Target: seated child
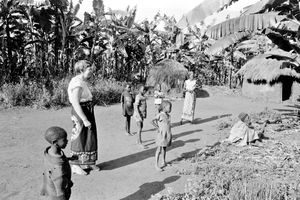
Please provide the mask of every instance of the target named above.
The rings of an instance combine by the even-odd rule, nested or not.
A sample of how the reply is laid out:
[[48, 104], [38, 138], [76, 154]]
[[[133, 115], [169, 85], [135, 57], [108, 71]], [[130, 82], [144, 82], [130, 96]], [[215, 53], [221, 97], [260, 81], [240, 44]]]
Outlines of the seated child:
[[65, 130], [59, 127], [51, 127], [46, 130], [45, 137], [46, 141], [48, 141], [51, 145], [45, 149], [44, 154], [44, 163], [43, 184], [41, 194], [43, 196], [48, 196], [48, 199], [53, 200], [68, 200], [71, 195], [71, 188], [73, 184], [71, 180], [71, 168], [68, 160], [63, 151], [62, 151], [66, 146], [68, 142], [67, 138], [67, 134]]
[[251, 121], [250, 117], [247, 113], [243, 113], [243, 112], [238, 115], [239, 121], [235, 123], [230, 132], [230, 136], [226, 139], [224, 141], [232, 143], [238, 143], [238, 146], [244, 146], [251, 143], [252, 142], [256, 142], [254, 141], [259, 140], [264, 137], [263, 134], [264, 133], [267, 122], [265, 122], [262, 126], [262, 127], [261, 131], [259, 131], [255, 130], [253, 126], [251, 125]]
[[134, 99], [133, 94], [131, 92], [131, 85], [129, 84], [127, 84], [124, 92], [122, 93], [121, 98], [122, 111], [123, 115], [126, 119], [125, 120], [125, 133], [127, 136], [131, 135], [130, 129], [130, 125], [131, 117], [133, 114], [134, 106], [133, 108]]

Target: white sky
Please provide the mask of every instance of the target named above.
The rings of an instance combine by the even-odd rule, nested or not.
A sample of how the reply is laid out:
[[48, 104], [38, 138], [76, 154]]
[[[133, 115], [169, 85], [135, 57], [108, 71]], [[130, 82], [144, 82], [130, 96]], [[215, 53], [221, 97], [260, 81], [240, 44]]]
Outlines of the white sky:
[[[125, 10], [129, 6], [132, 8], [137, 5], [137, 13], [136, 20], [141, 21], [147, 18], [147, 19], [152, 20], [154, 16], [158, 11], [162, 14], [165, 14], [169, 16], [174, 16], [177, 21], [186, 13], [202, 2], [204, 0], [103, 0], [105, 9], [110, 8], [114, 10]], [[79, 18], [83, 19], [83, 14], [86, 10], [86, 12], [92, 12], [92, 4], [93, 0], [83, 0], [80, 10], [78, 14]], [[79, 1], [77, 0], [73, 0], [74, 3]]]

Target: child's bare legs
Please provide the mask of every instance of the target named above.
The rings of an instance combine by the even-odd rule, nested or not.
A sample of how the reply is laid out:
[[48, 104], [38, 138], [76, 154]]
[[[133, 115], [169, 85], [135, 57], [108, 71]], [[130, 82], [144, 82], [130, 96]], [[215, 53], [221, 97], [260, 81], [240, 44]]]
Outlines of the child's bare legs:
[[130, 126], [131, 116], [128, 116], [127, 114], [125, 121], [125, 125], [126, 135], [130, 135], [131, 134], [130, 130]]
[[142, 148], [146, 148], [142, 143], [141, 135], [143, 127], [143, 121], [139, 121], [138, 123], [137, 121], [138, 130], [138, 134], [137, 132], [138, 137], [138, 141], [137, 142]]
[[161, 171], [162, 171], [161, 166], [160, 168], [158, 164], [159, 160], [159, 157], [161, 153], [161, 150], [164, 148], [162, 147], [159, 146], [159, 148], [158, 146], [155, 154], [155, 162], [156, 160], [155, 166], [156, 170]]
[[167, 164], [166, 163], [166, 147], [161, 147], [162, 151], [162, 165], [164, 168]]

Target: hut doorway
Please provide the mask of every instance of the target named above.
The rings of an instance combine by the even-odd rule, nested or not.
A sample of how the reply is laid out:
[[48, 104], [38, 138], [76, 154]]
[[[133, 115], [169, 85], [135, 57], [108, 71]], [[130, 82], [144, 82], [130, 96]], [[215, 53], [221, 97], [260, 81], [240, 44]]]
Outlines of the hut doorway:
[[293, 84], [294, 81], [292, 77], [282, 77], [282, 101], [289, 100], [291, 96], [292, 92], [292, 88]]

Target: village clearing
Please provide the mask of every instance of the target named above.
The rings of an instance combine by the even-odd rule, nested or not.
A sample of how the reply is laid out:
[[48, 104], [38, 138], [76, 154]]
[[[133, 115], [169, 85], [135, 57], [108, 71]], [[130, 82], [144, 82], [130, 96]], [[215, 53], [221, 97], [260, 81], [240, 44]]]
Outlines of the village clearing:
[[[298, 120], [295, 116], [299, 107], [290, 102], [286, 102], [282, 104], [274, 104], [261, 101], [254, 101], [237, 95], [231, 92], [209, 92], [210, 97], [197, 99], [195, 119], [195, 124], [189, 124], [179, 125], [183, 100], [172, 100], [173, 108], [171, 113], [173, 125], [172, 131], [174, 136], [172, 146], [167, 153], [168, 165], [163, 172], [157, 172], [154, 167], [155, 139], [156, 133], [150, 123], [155, 113], [153, 99], [149, 98], [148, 102], [148, 115], [142, 137], [149, 149], [141, 150], [136, 144], [136, 137], [124, 135], [124, 120], [121, 114], [121, 106], [118, 104], [107, 107], [95, 107], [95, 112], [98, 130], [100, 172], [92, 172], [87, 176], [72, 175], [74, 186], [72, 190], [71, 200], [131, 200], [158, 199], [165, 195], [176, 193], [183, 193], [187, 190], [193, 191], [196, 195], [203, 180], [213, 182], [209, 177], [216, 173], [220, 179], [226, 175], [240, 181], [241, 177], [251, 180], [268, 179], [275, 184], [279, 181], [286, 182], [292, 187], [290, 191], [295, 193], [299, 178], [299, 131]], [[24, 108], [1, 111], [0, 120], [1, 127], [0, 154], [1, 169], [0, 174], [0, 199], [7, 200], [29, 199], [34, 200], [42, 199], [39, 195], [42, 179], [43, 151], [48, 144], [44, 141], [43, 134], [48, 127], [55, 125], [63, 127], [70, 133], [72, 126], [70, 118], [70, 107], [57, 110], [37, 110]], [[281, 114], [281, 122], [274, 121], [268, 126], [266, 135], [270, 139], [250, 147], [237, 147], [224, 143], [216, 143], [228, 137], [230, 128], [236, 117], [241, 111], [253, 114], [254, 119], [259, 120], [264, 117], [275, 118], [274, 111]], [[132, 120], [132, 132], [136, 131], [136, 125]], [[69, 155], [69, 145], [64, 152]], [[262, 115], [254, 113], [264, 112]], [[225, 192], [218, 189], [219, 193]]]

